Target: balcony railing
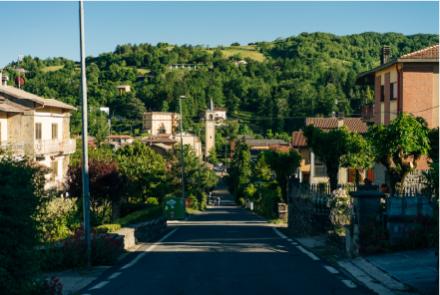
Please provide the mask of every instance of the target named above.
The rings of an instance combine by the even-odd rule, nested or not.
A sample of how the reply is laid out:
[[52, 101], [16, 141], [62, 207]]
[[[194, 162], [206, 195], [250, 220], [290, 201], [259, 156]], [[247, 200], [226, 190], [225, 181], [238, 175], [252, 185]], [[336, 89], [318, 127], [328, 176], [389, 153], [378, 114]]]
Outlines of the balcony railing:
[[0, 150], [4, 151], [9, 152], [15, 155], [23, 155], [25, 152], [25, 144], [23, 143], [19, 143], [7, 141], [0, 141]]
[[74, 153], [76, 148], [76, 144], [75, 140], [71, 139], [67, 139], [69, 140], [36, 140], [34, 144], [34, 151], [36, 155], [56, 154], [58, 153], [69, 154]]

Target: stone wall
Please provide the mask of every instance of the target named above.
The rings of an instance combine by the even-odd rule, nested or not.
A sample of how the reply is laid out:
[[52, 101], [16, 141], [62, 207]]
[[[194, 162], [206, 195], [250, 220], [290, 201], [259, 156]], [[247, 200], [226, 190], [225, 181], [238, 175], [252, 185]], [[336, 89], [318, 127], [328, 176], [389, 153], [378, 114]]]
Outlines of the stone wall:
[[149, 242], [155, 239], [161, 235], [165, 231], [167, 226], [165, 218], [162, 217], [149, 221], [136, 224], [126, 227], [122, 228], [114, 233], [123, 237], [123, 245], [125, 250], [129, 249], [133, 247], [140, 242]]

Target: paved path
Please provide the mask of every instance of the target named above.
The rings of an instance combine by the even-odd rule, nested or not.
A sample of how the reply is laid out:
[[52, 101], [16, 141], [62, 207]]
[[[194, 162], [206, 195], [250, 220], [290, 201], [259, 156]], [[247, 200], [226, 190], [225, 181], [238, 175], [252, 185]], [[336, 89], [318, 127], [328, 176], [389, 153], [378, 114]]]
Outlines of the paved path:
[[217, 191], [223, 195], [222, 206], [210, 209], [200, 215], [195, 216], [189, 221], [180, 222], [172, 225], [170, 233], [158, 243], [151, 245], [144, 245], [138, 252], [103, 274], [99, 279], [84, 289], [80, 294], [125, 294], [194, 295], [277, 294], [335, 294], [339, 295], [352, 294], [372, 294], [368, 291], [357, 285], [308, 251], [285, 237], [252, 213], [234, 206], [227, 198], [226, 191]]

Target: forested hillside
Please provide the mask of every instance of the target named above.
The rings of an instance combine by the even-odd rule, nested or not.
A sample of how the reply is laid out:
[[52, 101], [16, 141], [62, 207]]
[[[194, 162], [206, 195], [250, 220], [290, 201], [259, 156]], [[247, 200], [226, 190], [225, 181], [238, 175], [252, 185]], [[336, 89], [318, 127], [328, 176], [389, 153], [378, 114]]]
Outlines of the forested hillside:
[[[96, 132], [97, 126], [107, 119], [97, 111], [100, 106], [110, 106], [113, 125], [118, 131], [139, 132], [141, 114], [146, 110], [176, 111], [179, 95], [187, 95], [184, 105], [186, 123], [196, 128], [201, 113], [208, 105], [211, 97], [218, 106], [226, 107], [230, 117], [237, 118], [256, 132], [265, 133], [269, 129], [275, 132], [290, 131], [299, 128], [305, 116], [330, 115], [334, 112], [342, 112], [347, 115], [358, 115], [362, 104], [372, 100], [372, 90], [355, 86], [356, 74], [378, 65], [382, 45], [389, 45], [394, 57], [428, 46], [439, 41], [437, 35], [422, 34], [409, 36], [395, 33], [367, 33], [344, 36], [337, 36], [325, 33], [304, 33], [297, 36], [268, 42], [259, 42], [242, 46], [238, 44], [228, 47], [208, 48], [200, 46], [178, 46], [162, 43], [155, 45], [145, 44], [117, 46], [114, 52], [105, 53], [87, 59], [88, 89], [91, 112], [91, 133]], [[79, 106], [79, 67], [75, 62], [61, 58], [42, 60], [36, 57], [26, 56], [19, 66], [27, 70], [25, 90], [47, 97], [52, 97]], [[119, 96], [115, 87], [120, 84], [132, 85], [132, 92]], [[72, 132], [79, 132], [79, 112], [74, 115]], [[177, 64], [191, 65], [192, 68], [171, 68]], [[8, 73], [13, 77], [15, 64], [11, 62]], [[244, 59], [248, 63], [234, 63]]]

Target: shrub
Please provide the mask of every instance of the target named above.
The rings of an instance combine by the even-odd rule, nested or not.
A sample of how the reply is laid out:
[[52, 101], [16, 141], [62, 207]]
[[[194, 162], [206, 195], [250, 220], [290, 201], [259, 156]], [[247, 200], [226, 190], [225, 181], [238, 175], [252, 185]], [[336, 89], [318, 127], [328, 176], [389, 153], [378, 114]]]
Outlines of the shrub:
[[101, 235], [93, 239], [92, 248], [92, 265], [113, 265], [117, 260], [123, 248], [123, 242], [121, 238], [118, 238], [114, 235]]
[[245, 199], [243, 198], [239, 198], [238, 200], [238, 204], [243, 207], [245, 207], [246, 203]]
[[208, 198], [207, 194], [204, 192], [202, 192], [199, 197], [199, 204], [200, 210], [205, 210], [207, 206]]
[[188, 208], [195, 209], [193, 210], [198, 210], [199, 208], [199, 204], [198, 199], [193, 195], [189, 195], [191, 196], [188, 196], [187, 200]]
[[116, 220], [115, 219], [115, 223], [119, 224], [122, 226], [133, 224], [146, 221], [160, 216], [162, 215], [162, 210], [161, 206], [152, 206], [152, 207], [138, 211], [129, 214], [123, 217]]
[[73, 198], [55, 197], [41, 207], [37, 218], [41, 235], [42, 242], [52, 242], [64, 239], [72, 235], [74, 230], [80, 226], [78, 213], [77, 200]]
[[157, 198], [153, 197], [149, 197], [148, 199], [147, 197], [146, 203], [147, 205], [152, 206], [158, 206], [159, 204], [159, 202]]
[[38, 207], [42, 205], [44, 200], [43, 196], [44, 186], [44, 171], [26, 160], [18, 160], [6, 155], [0, 155], [0, 222], [1, 226], [0, 235], [0, 289], [3, 295], [12, 294], [30, 294], [35, 286], [35, 277], [38, 271], [38, 256], [35, 255], [34, 249], [37, 245], [38, 229], [38, 224], [34, 218], [37, 213]]
[[336, 235], [341, 236], [345, 235], [345, 226], [350, 224], [351, 212], [350, 202], [350, 198], [346, 190], [343, 189], [333, 190], [331, 198], [330, 196], [327, 206], [330, 208], [330, 220], [333, 226], [334, 231]]
[[115, 232], [121, 228], [121, 225], [119, 224], [104, 224], [95, 228], [96, 232], [99, 233], [108, 233]]

